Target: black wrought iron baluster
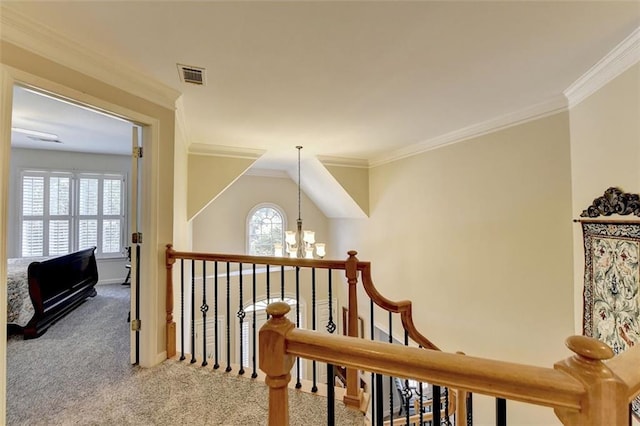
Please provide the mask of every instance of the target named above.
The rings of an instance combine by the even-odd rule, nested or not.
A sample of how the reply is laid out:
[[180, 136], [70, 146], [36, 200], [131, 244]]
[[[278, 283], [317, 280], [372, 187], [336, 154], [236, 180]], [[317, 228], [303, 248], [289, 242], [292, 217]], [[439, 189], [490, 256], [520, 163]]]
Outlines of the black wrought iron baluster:
[[466, 404], [467, 414], [466, 425], [469, 426], [473, 426], [473, 394], [470, 392], [467, 393]]
[[191, 353], [192, 357], [191, 358], [190, 363], [196, 363], [195, 351], [196, 347], [195, 340], [195, 259], [192, 259], [191, 262]]
[[328, 322], [326, 328], [329, 333], [333, 334], [337, 328], [335, 322], [333, 321], [332, 298], [332, 270], [328, 268], [328, 307], [329, 313]]
[[506, 413], [506, 400], [502, 398], [496, 398], [496, 426], [506, 426], [507, 422]]
[[[316, 332], [316, 269], [312, 268], [311, 272], [312, 272], [311, 288], [312, 292], [312, 330]], [[312, 362], [312, 372], [313, 370], [312, 385], [311, 392], [315, 393], [318, 389], [317, 386], [317, 381], [316, 362], [314, 359]]]
[[230, 372], [232, 370], [231, 365], [230, 347], [231, 343], [230, 328], [231, 324], [230, 313], [231, 306], [230, 308], [230, 262], [226, 262], [226, 326], [226, 353], [227, 365], [225, 369], [226, 372]]
[[[335, 377], [334, 366], [331, 364], [327, 364], [327, 388], [328, 410], [328, 414], [327, 425], [335, 425]], [[328, 321], [326, 327], [327, 331], [332, 335], [336, 330], [336, 325], [333, 319], [332, 290], [332, 269], [328, 269], [328, 308], [329, 312]]]
[[214, 364], [213, 368], [217, 370], [220, 367], [219, 362], [219, 326], [218, 322], [219, 318], [218, 310], [218, 263], [219, 262], [215, 261], [214, 266], [214, 328], [214, 333], [215, 341], [214, 343], [215, 347]]
[[256, 264], [254, 263], [252, 267], [252, 287], [253, 305], [252, 320], [253, 318], [252, 329], [252, 357], [253, 371], [251, 377], [255, 379], [257, 377], [256, 352], [257, 352], [256, 345], [256, 290]]
[[[400, 403], [404, 403], [405, 411], [405, 415], [406, 423], [409, 424], [410, 416], [410, 411], [411, 391], [408, 379], [405, 379], [404, 382], [403, 394], [404, 398]], [[408, 346], [409, 342], [407, 330], [404, 330], [404, 346]]]
[[443, 395], [444, 404], [443, 409], [444, 415], [444, 419], [442, 420], [442, 424], [446, 426], [451, 426], [449, 410], [449, 389], [448, 387], [444, 387], [442, 391]]
[[[295, 288], [296, 308], [296, 328], [299, 329], [300, 327], [300, 318], [299, 297], [300, 297], [299, 292], [300, 270], [300, 266], [296, 266]], [[298, 356], [296, 359], [296, 381], [295, 388], [300, 389], [302, 385], [300, 380], [301, 370], [300, 359]]]
[[284, 300], [285, 296], [285, 267], [283, 264], [281, 267], [281, 300]]
[[244, 319], [246, 315], [243, 305], [243, 284], [242, 263], [239, 263], [239, 308], [237, 314], [239, 321], [239, 344], [240, 366], [239, 375], [243, 375], [245, 373], [244, 368], [244, 336], [243, 329]]
[[[370, 395], [372, 403], [372, 407], [371, 411], [374, 425], [381, 425], [383, 421], [382, 398], [382, 376], [371, 372], [371, 388]], [[369, 305], [370, 311], [370, 340], [375, 342], [375, 335], [374, 316], [375, 308], [373, 299], [369, 299], [370, 301]], [[378, 376], [380, 379], [380, 383], [378, 383]]]
[[202, 348], [203, 350], [203, 355], [202, 366], [206, 366], [208, 364], [207, 359], [207, 353], [206, 349], [207, 345], [207, 336], [206, 332], [207, 318], [207, 313], [209, 309], [206, 298], [206, 261], [202, 260], [202, 287], [203, 297], [202, 304], [200, 308], [203, 318], [203, 332], [202, 330], [203, 344]]
[[423, 382], [419, 382], [418, 385], [418, 393], [417, 397], [419, 398], [419, 415], [420, 425], [424, 424], [424, 387]]
[[[394, 393], [393, 389], [395, 389], [394, 378], [390, 376], [389, 379], [389, 385], [390, 393], [389, 391], [390, 409], [390, 424], [393, 425], [394, 413], [394, 399], [393, 397]], [[392, 314], [390, 311], [388, 314], [388, 327], [389, 331], [388, 336], [388, 342], [393, 344], [392, 329]]]
[[[266, 293], [267, 303], [271, 303], [270, 292], [270, 266], [268, 263], [266, 266]], [[267, 312], [267, 316], [266, 317], [268, 321], [270, 317], [270, 316]]]
[[180, 361], [184, 360], [186, 359], [185, 354], [185, 346], [184, 323], [184, 299], [185, 295], [184, 288], [184, 259], [180, 259], [181, 269], [181, 312], [180, 316], [181, 320], [180, 334], [181, 346], [181, 354]]
[[376, 374], [375, 379], [376, 397], [375, 407], [376, 407], [375, 425], [382, 426], [384, 422], [383, 394], [382, 390], [383, 388], [383, 376], [380, 374]]
[[433, 397], [432, 401], [433, 423], [435, 425], [441, 425], [441, 393], [440, 386], [433, 385], [432, 392], [432, 397]]
[[333, 426], [335, 423], [335, 399], [334, 366], [331, 364], [327, 364], [327, 425]]

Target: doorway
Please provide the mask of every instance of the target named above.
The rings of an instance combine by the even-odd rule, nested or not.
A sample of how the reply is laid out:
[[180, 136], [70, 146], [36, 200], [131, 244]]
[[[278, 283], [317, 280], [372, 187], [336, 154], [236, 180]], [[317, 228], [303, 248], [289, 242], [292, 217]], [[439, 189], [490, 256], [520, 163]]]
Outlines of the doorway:
[[[6, 241], [8, 232], [9, 194], [10, 187], [9, 182], [11, 127], [14, 85], [18, 84], [30, 87], [39, 87], [47, 93], [57, 93], [65, 100], [73, 99], [82, 105], [92, 105], [100, 111], [112, 111], [118, 116], [140, 124], [143, 129], [142, 142], [147, 155], [145, 167], [140, 169], [144, 179], [141, 185], [145, 200], [142, 215], [150, 220], [142, 225], [148, 236], [145, 241], [151, 243], [141, 247], [140, 268], [144, 277], [150, 281], [140, 281], [141, 299], [158, 300], [158, 289], [150, 282], [156, 282], [158, 275], [158, 258], [147, 254], [157, 252], [157, 234], [148, 231], [157, 227], [158, 201], [157, 179], [159, 175], [157, 162], [158, 154], [156, 148], [161, 140], [159, 133], [160, 119], [138, 112], [138, 108], [144, 109], [128, 95], [122, 97], [122, 104], [116, 105], [95, 97], [84, 91], [79, 91], [2, 64], [0, 68], [0, 79], [2, 86], [0, 93], [0, 159], [2, 163], [0, 178], [0, 210], [3, 218], [0, 222], [2, 240]], [[143, 303], [139, 313], [147, 327], [140, 332], [140, 364], [146, 367], [158, 363], [161, 359], [158, 349], [158, 306], [152, 305], [146, 307]], [[0, 338], [0, 376], [6, 377], [6, 300], [6, 267], [0, 268]], [[4, 412], [6, 405], [6, 383], [3, 379], [0, 385], [0, 412]], [[6, 264], [8, 247], [4, 243], [0, 248], [0, 261]], [[132, 105], [132, 110], [122, 105]]]

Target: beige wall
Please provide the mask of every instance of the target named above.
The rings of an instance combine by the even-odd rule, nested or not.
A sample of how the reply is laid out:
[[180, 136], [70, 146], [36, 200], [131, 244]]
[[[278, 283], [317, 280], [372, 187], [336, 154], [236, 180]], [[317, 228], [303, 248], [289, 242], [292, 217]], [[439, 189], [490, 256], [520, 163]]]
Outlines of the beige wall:
[[369, 170], [366, 168], [330, 165], [325, 165], [326, 168], [331, 174], [335, 178], [367, 216], [369, 213]]
[[187, 216], [190, 221], [196, 216], [252, 165], [255, 160], [242, 158], [233, 158], [208, 155], [201, 155], [189, 154], [187, 162], [188, 166], [187, 174], [188, 178], [187, 211]]
[[[373, 168], [370, 174], [371, 219], [360, 221], [333, 221], [332, 233], [338, 247], [358, 249], [360, 260], [371, 260], [374, 283], [384, 296], [395, 300], [408, 299], [414, 302], [414, 319], [418, 328], [445, 351], [461, 350], [470, 355], [527, 363], [551, 367], [554, 362], [568, 356], [563, 340], [573, 333], [573, 306], [571, 186], [569, 140], [569, 118], [566, 112]], [[552, 424], [556, 421], [551, 410], [516, 407], [509, 411], [515, 424]], [[384, 326], [385, 317], [378, 320]]]
[[[572, 212], [575, 218], [608, 188], [613, 186], [630, 193], [640, 193], [640, 64], [636, 64], [571, 110], [570, 124], [571, 134], [572, 196]], [[573, 226], [574, 248], [575, 308], [576, 313], [575, 324], [576, 333], [582, 333], [582, 300], [584, 269], [584, 250], [582, 242], [582, 231], [579, 223]], [[629, 216], [611, 216], [618, 219], [630, 219]]]
[[[198, 215], [193, 221], [193, 251], [200, 251], [222, 253], [246, 254], [246, 222], [249, 211], [258, 204], [268, 202], [278, 204], [284, 211], [287, 218], [287, 229], [295, 230], [298, 215], [297, 198], [297, 186], [291, 179], [254, 176], [242, 176], [221, 194]], [[316, 240], [320, 242], [327, 242], [327, 249], [331, 251], [331, 243], [327, 241], [329, 225], [328, 220], [306, 195], [302, 193], [302, 209], [303, 228], [316, 231]]]

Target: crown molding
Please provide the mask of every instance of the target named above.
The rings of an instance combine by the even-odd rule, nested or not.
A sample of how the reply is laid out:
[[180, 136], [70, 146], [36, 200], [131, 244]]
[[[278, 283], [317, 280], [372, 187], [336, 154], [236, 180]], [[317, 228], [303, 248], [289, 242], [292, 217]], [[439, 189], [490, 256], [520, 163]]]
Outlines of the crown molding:
[[640, 61], [640, 26], [633, 31], [633, 32], [586, 72], [567, 88], [564, 93], [568, 100], [570, 108], [574, 107], [635, 64]]
[[368, 168], [369, 164], [368, 160], [364, 159], [359, 159], [342, 157], [326, 156], [317, 156], [317, 158], [323, 165], [328, 166], [346, 167], [363, 168]]
[[243, 174], [246, 176], [266, 177], [269, 178], [283, 178], [290, 179], [290, 177], [285, 171], [281, 170], [270, 169], [256, 168], [250, 168]]
[[567, 99], [562, 95], [559, 95], [547, 101], [516, 111], [512, 112], [478, 123], [447, 133], [443, 135], [420, 142], [391, 152], [386, 155], [374, 159], [369, 162], [369, 167], [376, 167], [391, 162], [416, 155], [425, 152], [438, 148], [453, 144], [535, 120], [559, 113], [568, 109]]
[[189, 154], [200, 155], [206, 155], [223, 157], [236, 158], [255, 160], [261, 157], [266, 151], [265, 150], [237, 147], [196, 143], [189, 144]]
[[141, 75], [139, 71], [125, 64], [119, 63], [83, 46], [75, 41], [65, 37], [53, 30], [12, 9], [0, 3], [0, 39], [34, 53], [45, 58], [119, 88], [127, 92], [171, 110], [175, 109], [175, 102], [182, 93], [147, 76]]

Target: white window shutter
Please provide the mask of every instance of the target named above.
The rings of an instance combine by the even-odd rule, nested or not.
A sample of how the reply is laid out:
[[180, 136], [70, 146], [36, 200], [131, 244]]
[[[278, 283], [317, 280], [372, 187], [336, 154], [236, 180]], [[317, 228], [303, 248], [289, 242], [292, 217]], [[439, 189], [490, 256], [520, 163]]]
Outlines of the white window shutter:
[[23, 189], [22, 216], [42, 216], [44, 213], [44, 177], [40, 176], [23, 176]]
[[81, 178], [79, 181], [79, 215], [98, 215], [98, 178]]
[[44, 242], [43, 235], [44, 231], [43, 220], [24, 220], [22, 224], [22, 257], [26, 257], [43, 256], [44, 252]]

